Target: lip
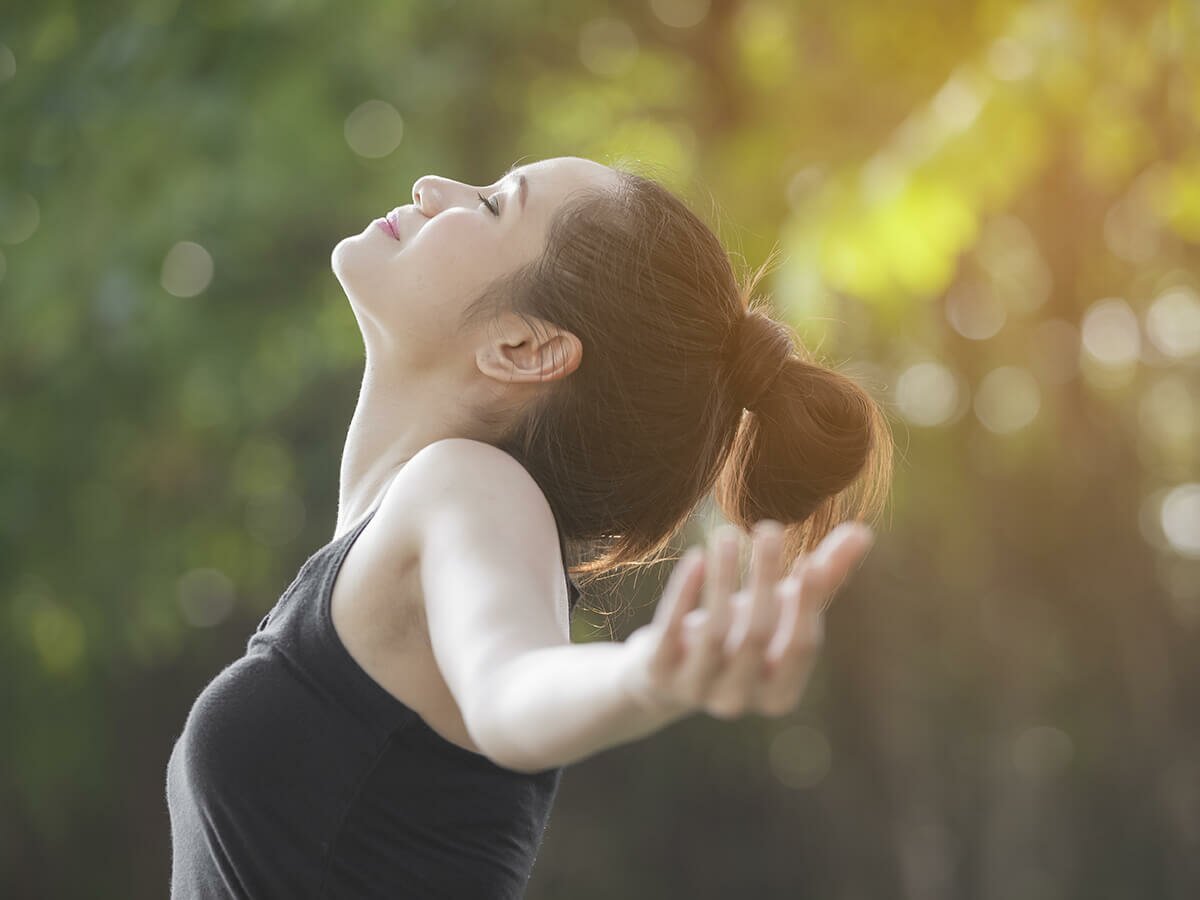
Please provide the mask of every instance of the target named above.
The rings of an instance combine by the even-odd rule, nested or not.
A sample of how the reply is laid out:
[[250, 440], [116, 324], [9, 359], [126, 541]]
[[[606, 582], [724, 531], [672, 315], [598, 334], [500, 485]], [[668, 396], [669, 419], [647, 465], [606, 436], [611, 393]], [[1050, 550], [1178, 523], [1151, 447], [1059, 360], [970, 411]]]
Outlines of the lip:
[[389, 212], [384, 218], [397, 240], [403, 240], [403, 231], [400, 225], [400, 215], [402, 211], [400, 207], [396, 207]]
[[402, 231], [399, 225], [399, 220], [398, 215], [401, 211], [401, 208], [397, 207], [388, 212], [385, 216], [373, 220], [371, 224], [375, 225], [388, 233], [395, 240], [403, 242]]
[[385, 231], [395, 240], [400, 240], [399, 231], [392, 218], [393, 213], [389, 213], [384, 217], [375, 219], [372, 224], [376, 225]]

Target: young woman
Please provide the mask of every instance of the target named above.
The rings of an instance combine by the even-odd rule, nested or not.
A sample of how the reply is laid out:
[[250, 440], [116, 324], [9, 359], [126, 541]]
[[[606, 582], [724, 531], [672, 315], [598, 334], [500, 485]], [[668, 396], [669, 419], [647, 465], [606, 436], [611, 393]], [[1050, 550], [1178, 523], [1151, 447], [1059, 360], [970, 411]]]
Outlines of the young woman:
[[[482, 190], [433, 175], [416, 181], [411, 200], [335, 246], [331, 262], [365, 338], [366, 371], [342, 458], [338, 518], [333, 540], [312, 554], [249, 641], [246, 654], [217, 675], [195, 701], [168, 763], [167, 790], [173, 841], [172, 897], [515, 898], [524, 892], [564, 766], [699, 711], [729, 720], [750, 712], [780, 716], [797, 705], [822, 637], [822, 613], [836, 588], [869, 548], [872, 531], [854, 518], [877, 512], [890, 477], [891, 441], [885, 418], [868, 394], [846, 377], [809, 360], [785, 327], [748, 305], [753, 282], [740, 288], [718, 239], [680, 200], [649, 178], [580, 158], [562, 157], [523, 165]], [[580, 593], [573, 578], [654, 560], [711, 489], [729, 520], [702, 550], [694, 546], [673, 569], [653, 620], [622, 642], [570, 643], [569, 616]], [[754, 534], [749, 575], [739, 586], [740, 531]], [[568, 568], [568, 546], [590, 550], [590, 558]]]

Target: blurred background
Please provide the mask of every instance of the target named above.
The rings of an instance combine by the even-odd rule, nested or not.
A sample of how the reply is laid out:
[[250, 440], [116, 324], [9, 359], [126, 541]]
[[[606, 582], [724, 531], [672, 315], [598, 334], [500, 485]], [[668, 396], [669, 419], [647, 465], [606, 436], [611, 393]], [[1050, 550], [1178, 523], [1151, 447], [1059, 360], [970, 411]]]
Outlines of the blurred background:
[[[164, 768], [198, 691], [235, 657], [305, 559], [333, 536], [340, 455], [362, 374], [362, 339], [328, 262], [334, 243], [399, 203], [426, 172], [486, 185], [514, 163], [566, 154], [640, 161], [689, 202], [748, 268], [778, 249], [780, 263], [762, 286], [811, 347], [869, 387], [887, 409], [898, 441], [893, 502], [873, 549], [828, 613], [825, 650], [795, 714], [726, 723], [701, 715], [568, 768], [527, 895], [531, 898], [1193, 898], [1200, 895], [1200, 36], [1198, 3], [1076, 0], [882, 3], [685, 0], [334, 3], [330, 0], [0, 2], [0, 894], [25, 898], [163, 898], [169, 892], [170, 852]], [[647, 619], [667, 568], [655, 567], [619, 585], [623, 616], [578, 615], [575, 641], [622, 637]], [[697, 543], [718, 519], [706, 502], [678, 543]]]

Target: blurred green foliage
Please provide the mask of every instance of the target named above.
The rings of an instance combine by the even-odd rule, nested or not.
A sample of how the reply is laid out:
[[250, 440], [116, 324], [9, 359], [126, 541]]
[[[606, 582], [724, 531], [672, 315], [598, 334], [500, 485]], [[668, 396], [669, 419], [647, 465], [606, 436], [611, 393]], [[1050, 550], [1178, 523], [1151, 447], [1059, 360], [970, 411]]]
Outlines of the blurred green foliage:
[[[16, 897], [164, 897], [171, 863], [164, 786], [167, 754], [199, 689], [232, 658], [303, 560], [331, 537], [341, 446], [361, 377], [362, 341], [328, 263], [333, 244], [407, 197], [424, 172], [487, 184], [513, 161], [569, 154], [646, 162], [708, 218], [740, 263], [783, 250], [771, 297], [809, 343], [872, 388], [894, 416], [900, 448], [893, 517], [830, 615], [825, 652], [801, 711], [731, 725], [696, 716], [650, 740], [606, 752], [567, 771], [529, 897], [1188, 898], [1200, 895], [1200, 64], [1196, 3], [1080, 0], [802, 4], [763, 0], [341, 4], [320, 0], [12, 4], [0, 5], [0, 393], [0, 882]], [[623, 585], [640, 607], [643, 622], [659, 584]], [[699, 540], [715, 515], [706, 503], [680, 545]], [[600, 624], [581, 618], [575, 639], [592, 639]]]

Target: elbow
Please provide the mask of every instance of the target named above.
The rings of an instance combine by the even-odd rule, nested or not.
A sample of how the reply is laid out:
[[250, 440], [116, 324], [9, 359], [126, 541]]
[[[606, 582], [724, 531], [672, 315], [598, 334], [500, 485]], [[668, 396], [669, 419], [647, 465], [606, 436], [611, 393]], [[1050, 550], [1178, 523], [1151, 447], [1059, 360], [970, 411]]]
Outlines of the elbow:
[[544, 762], [518, 750], [511, 742], [501, 735], [495, 727], [486, 728], [475, 726], [468, 730], [481, 755], [498, 767], [524, 774], [533, 774], [549, 768]]
[[506, 729], [504, 724], [496, 714], [496, 703], [477, 704], [469, 710], [464, 709], [464, 721], [469, 735], [483, 757], [498, 767], [523, 774], [535, 774], [553, 767], [544, 760], [537, 758], [526, 749], [518, 747], [512, 738], [510, 729]]
[[508, 755], [485, 754], [485, 758], [498, 767], [521, 774], [532, 775], [540, 773], [552, 767], [524, 758]]

